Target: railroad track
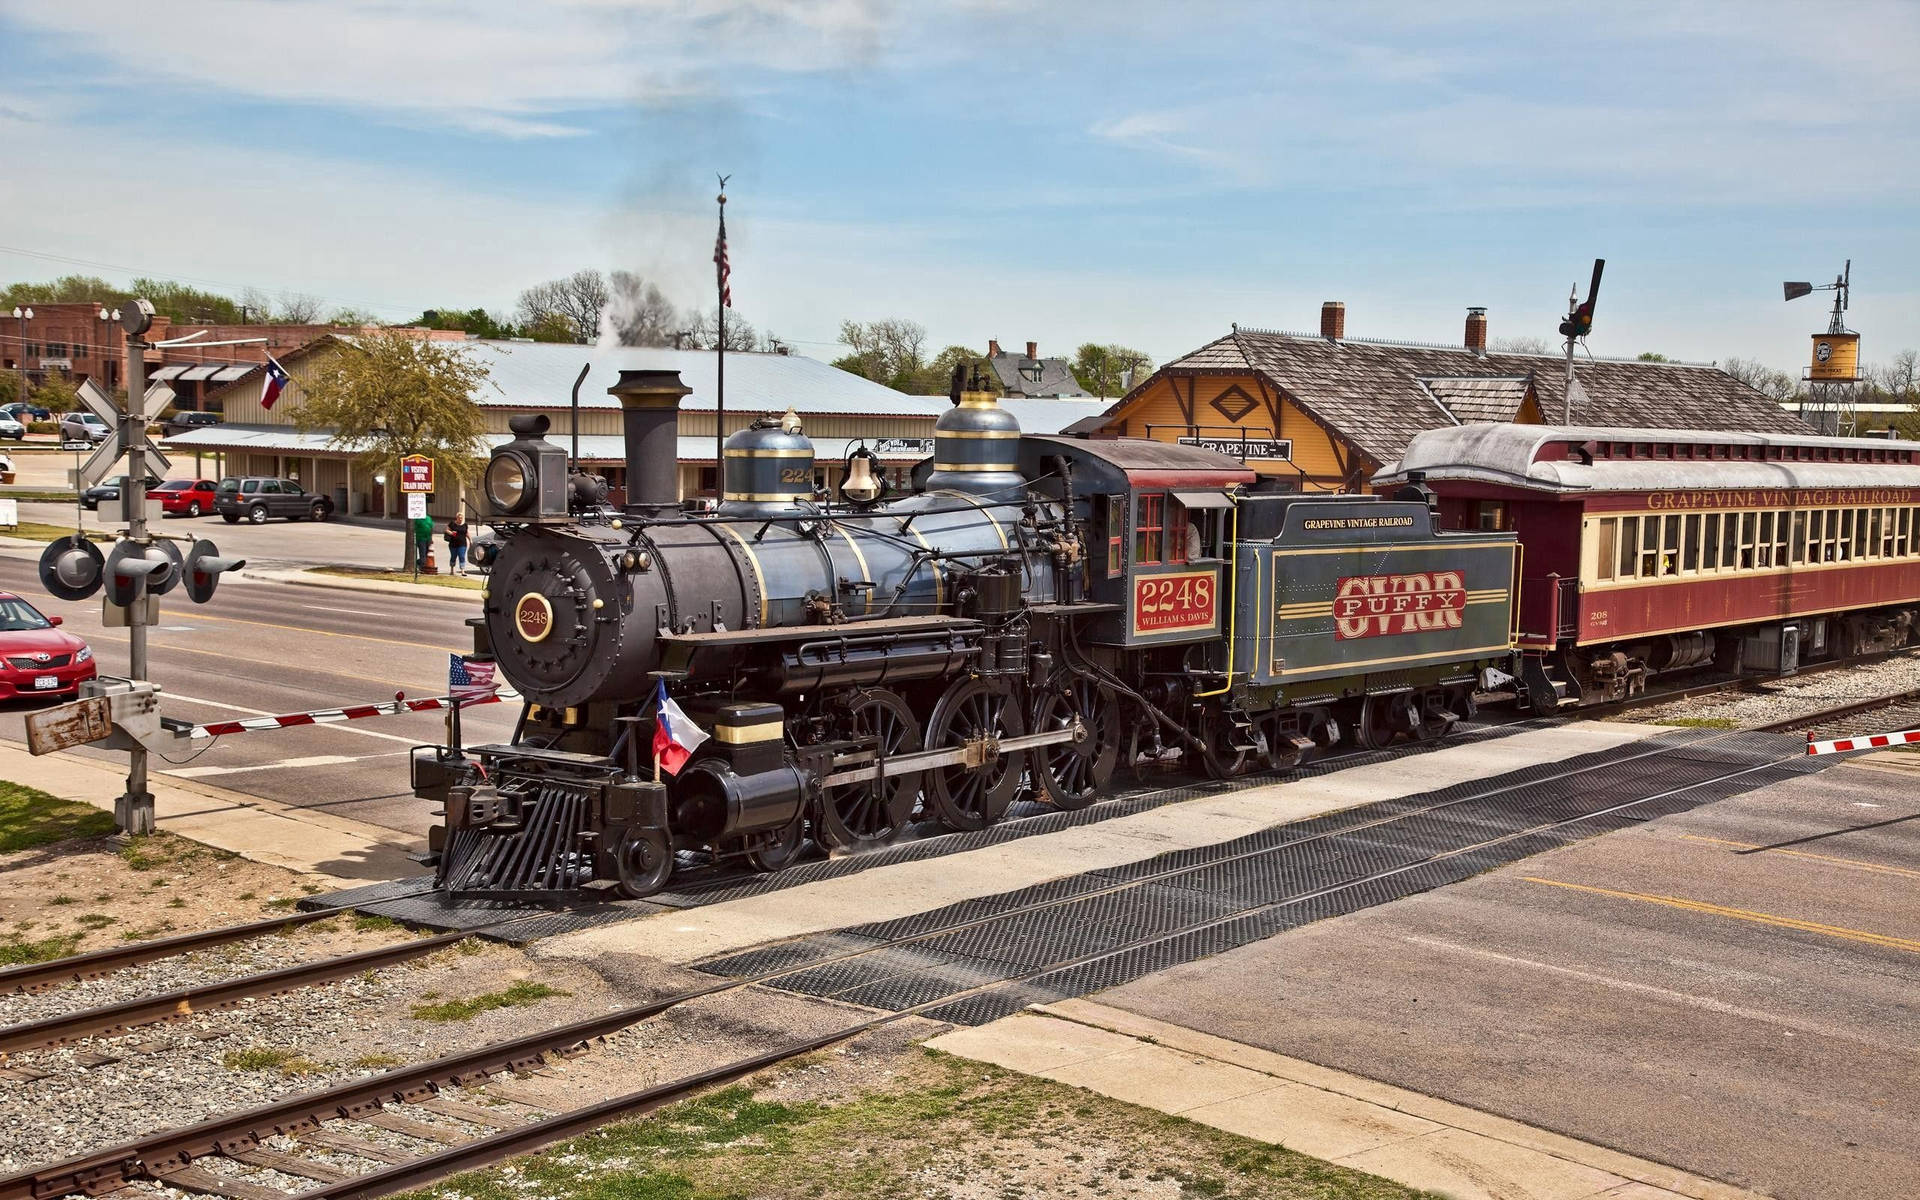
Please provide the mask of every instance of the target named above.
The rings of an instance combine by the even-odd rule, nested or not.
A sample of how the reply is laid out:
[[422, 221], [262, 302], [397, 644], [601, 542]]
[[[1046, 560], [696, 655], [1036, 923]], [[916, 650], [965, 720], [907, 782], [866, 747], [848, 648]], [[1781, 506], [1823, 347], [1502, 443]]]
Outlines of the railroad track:
[[339, 915], [335, 912], [309, 912], [120, 946], [54, 960], [0, 970], [0, 995], [40, 992], [67, 983], [102, 977], [128, 967], [200, 950], [254, 939]]
[[[931, 927], [874, 946], [705, 985], [576, 1022], [310, 1092], [1, 1178], [0, 1200], [48, 1200], [65, 1195], [104, 1195], [143, 1180], [237, 1200], [357, 1200], [390, 1194], [652, 1109], [910, 1017], [934, 1015], [956, 1003], [1075, 969], [1097, 967], [1171, 947], [1227, 946], [1265, 918], [1291, 915], [1297, 924], [1462, 878], [1546, 847], [1632, 821], [1635, 808], [1657, 814], [1684, 794], [1796, 762], [1799, 754], [1776, 756], [1773, 747], [1714, 753], [1714, 745], [1753, 735], [1728, 733], [1605, 755], [1562, 769], [1532, 768], [1520, 782], [1439, 799], [1400, 812], [1392, 801], [1310, 822], [1277, 849], [1337, 864], [1316, 886], [1281, 885], [1279, 895], [1241, 902], [1180, 926], [1009, 970], [998, 977], [687, 1075], [572, 1110], [555, 1112], [497, 1077], [534, 1070], [551, 1058], [585, 1053], [596, 1040], [717, 993], [770, 983], [830, 964], [893, 952], [1012, 917], [1064, 909], [1100, 896], [1188, 882], [1198, 887], [1226, 866], [1276, 855], [1275, 846], [1196, 856], [1191, 851], [1163, 856], [1105, 887], [987, 909], [961, 906]], [[1435, 815], [1476, 803], [1486, 808], [1509, 804], [1521, 814], [1515, 826], [1485, 837], [1484, 813], [1468, 807], [1452, 818], [1460, 843], [1431, 849]], [[299, 1192], [268, 1187], [207, 1167], [217, 1156], [316, 1184]], [[451, 1100], [439, 1093], [453, 1087], [478, 1088], [523, 1110], [514, 1114]], [[363, 1174], [298, 1154], [300, 1145], [351, 1154], [375, 1164]], [[356, 1123], [413, 1137], [423, 1149], [411, 1155], [350, 1131]], [[1567, 799], [1535, 800], [1544, 785], [1573, 781], [1581, 812], [1566, 814]], [[1579, 780], [1612, 769], [1645, 793], [1614, 803], [1610, 777]], [[1642, 761], [1705, 747], [1662, 776]], [[1398, 829], [1405, 834], [1391, 865], [1365, 868]], [[280, 1134], [295, 1138], [293, 1151], [264, 1145]]]
[[[1810, 738], [1816, 733], [1832, 733], [1843, 737], [1846, 733], [1886, 732], [1920, 725], [1920, 689], [1910, 689], [1897, 693], [1864, 700], [1844, 703], [1757, 727], [1768, 732], [1807, 732]], [[1887, 727], [1868, 730], [1852, 727], [1838, 728], [1839, 724], [1869, 714], [1885, 714]]]
[[[1801, 668], [1792, 675], [1782, 677], [1726, 676], [1700, 683], [1647, 692], [1618, 701], [1595, 705], [1570, 715], [1607, 719], [1622, 712], [1735, 690], [1752, 693], [1762, 693], [1766, 683], [1781, 679], [1797, 679], [1830, 671], [1872, 665], [1898, 658], [1920, 656], [1920, 645], [1896, 650], [1812, 664]], [[1772, 731], [1772, 725], [1757, 727]]]

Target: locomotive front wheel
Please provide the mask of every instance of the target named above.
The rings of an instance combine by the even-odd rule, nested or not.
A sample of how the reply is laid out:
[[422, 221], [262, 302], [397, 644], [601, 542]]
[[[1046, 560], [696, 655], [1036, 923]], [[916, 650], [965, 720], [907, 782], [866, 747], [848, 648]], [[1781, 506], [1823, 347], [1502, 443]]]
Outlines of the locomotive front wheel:
[[[891, 842], [910, 820], [919, 788], [918, 775], [891, 776], [882, 781], [850, 783], [824, 790], [814, 825], [816, 835], [829, 851], [852, 851], [874, 848]], [[868, 689], [853, 696], [833, 722], [835, 738], [855, 742], [886, 757], [912, 753], [922, 748], [917, 718], [904, 699], [885, 689]]]
[[[1018, 790], [1024, 770], [1024, 752], [1002, 753], [980, 767], [954, 765], [929, 770], [926, 788], [931, 812], [949, 830], [968, 832], [984, 829], [999, 821]], [[1009, 739], [1026, 733], [1021, 706], [1005, 691], [983, 680], [969, 680], [956, 685], [939, 700], [929, 723], [926, 744], [931, 749], [956, 749], [982, 738]]]
[[1031, 726], [1034, 733], [1066, 729], [1077, 715], [1086, 730], [1080, 738], [1039, 748], [1030, 755], [1029, 770], [1037, 776], [1046, 800], [1060, 810], [1076, 810], [1091, 804], [1107, 789], [1120, 756], [1121, 730], [1117, 698], [1111, 690], [1083, 678], [1068, 677], [1057, 679], [1035, 696]]
[[674, 866], [673, 852], [664, 833], [656, 830], [641, 830], [627, 833], [615, 853], [618, 872], [617, 889], [624, 897], [636, 899], [643, 898], [660, 890], [671, 876]]
[[800, 855], [805, 845], [805, 818], [797, 818], [784, 828], [756, 835], [760, 840], [746, 852], [748, 864], [756, 871], [765, 873], [780, 870], [792, 864]]

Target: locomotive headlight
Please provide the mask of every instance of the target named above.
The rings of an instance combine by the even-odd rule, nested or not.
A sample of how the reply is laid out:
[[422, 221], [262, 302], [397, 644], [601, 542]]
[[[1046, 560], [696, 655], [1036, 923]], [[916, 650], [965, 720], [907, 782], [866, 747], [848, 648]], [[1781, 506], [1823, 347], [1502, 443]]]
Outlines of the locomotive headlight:
[[528, 464], [523, 457], [509, 450], [495, 455], [489, 463], [484, 476], [484, 490], [496, 513], [514, 515], [527, 505], [530, 499], [530, 476]]

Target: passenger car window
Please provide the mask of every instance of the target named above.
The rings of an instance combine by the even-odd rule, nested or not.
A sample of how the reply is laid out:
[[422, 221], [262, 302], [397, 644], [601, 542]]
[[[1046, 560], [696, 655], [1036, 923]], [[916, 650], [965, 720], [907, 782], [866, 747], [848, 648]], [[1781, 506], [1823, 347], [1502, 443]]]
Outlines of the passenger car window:
[[299, 495], [303, 494], [303, 489], [297, 481], [289, 480], [282, 480], [280, 489], [283, 494], [294, 495]]
[[248, 493], [254, 493], [258, 491], [260, 487], [259, 481], [255, 480], [245, 480], [241, 486], [241, 491]]

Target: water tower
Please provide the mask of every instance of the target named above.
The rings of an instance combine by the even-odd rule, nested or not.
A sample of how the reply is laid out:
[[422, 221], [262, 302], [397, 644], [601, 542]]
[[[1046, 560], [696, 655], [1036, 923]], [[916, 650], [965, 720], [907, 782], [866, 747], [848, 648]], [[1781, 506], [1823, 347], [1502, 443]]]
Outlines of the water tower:
[[1819, 432], [1836, 436], [1851, 436], [1856, 430], [1856, 408], [1861, 388], [1859, 333], [1845, 329], [1845, 313], [1849, 304], [1850, 280], [1850, 259], [1832, 284], [1815, 286], [1807, 282], [1784, 282], [1784, 297], [1788, 302], [1820, 290], [1834, 291], [1835, 299], [1827, 331], [1813, 334], [1810, 362], [1803, 375], [1811, 403], [1803, 400], [1799, 415]]

